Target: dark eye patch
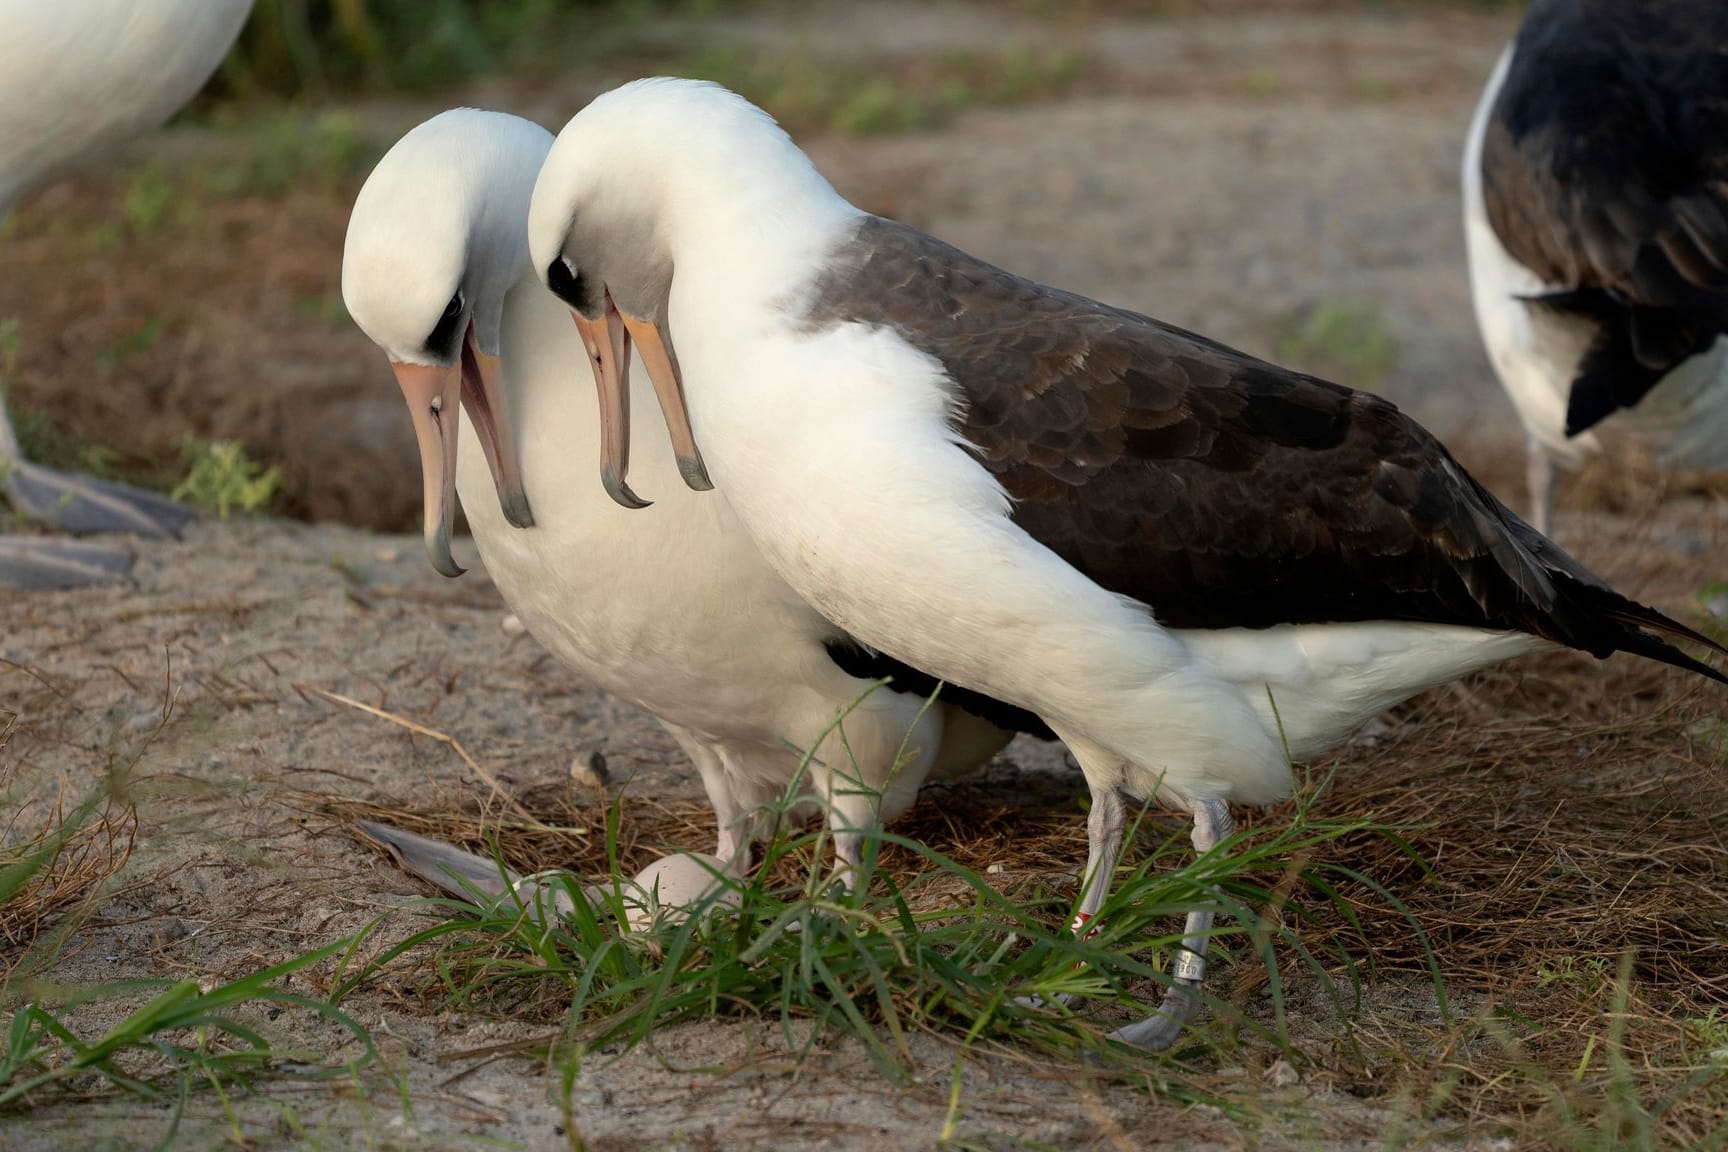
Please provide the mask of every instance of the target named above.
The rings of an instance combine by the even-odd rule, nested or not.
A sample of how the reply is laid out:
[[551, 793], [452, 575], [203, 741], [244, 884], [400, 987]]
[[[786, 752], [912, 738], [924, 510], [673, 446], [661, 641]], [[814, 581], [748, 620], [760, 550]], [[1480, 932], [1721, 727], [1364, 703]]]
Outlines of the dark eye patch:
[[465, 303], [459, 290], [451, 299], [439, 321], [426, 341], [426, 350], [436, 361], [449, 362], [456, 358], [463, 332], [462, 320], [465, 312]]
[[583, 276], [578, 272], [574, 271], [568, 261], [561, 257], [548, 264], [546, 282], [551, 292], [569, 306], [587, 315], [592, 315], [597, 311], [588, 299], [588, 286]]

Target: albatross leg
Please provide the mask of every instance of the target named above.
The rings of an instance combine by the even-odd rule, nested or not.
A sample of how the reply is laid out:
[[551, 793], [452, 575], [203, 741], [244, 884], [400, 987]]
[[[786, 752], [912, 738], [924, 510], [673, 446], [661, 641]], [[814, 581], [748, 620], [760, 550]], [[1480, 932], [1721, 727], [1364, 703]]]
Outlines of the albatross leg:
[[1086, 935], [1087, 925], [1094, 919], [1110, 891], [1121, 849], [1126, 826], [1126, 801], [1115, 787], [1093, 789], [1088, 817], [1088, 856], [1082, 875], [1082, 898], [1070, 929], [1077, 935]]
[[[177, 535], [196, 514], [194, 510], [159, 495], [112, 482], [59, 472], [32, 463], [24, 458], [3, 404], [0, 400], [0, 490], [17, 515], [73, 533], [115, 532], [158, 537]], [[72, 542], [44, 536], [0, 538], [0, 585], [28, 588], [65, 588], [120, 579], [131, 569], [132, 552], [117, 544]]]
[[48, 469], [21, 459], [0, 459], [6, 495], [14, 510], [24, 517], [76, 534], [113, 532], [155, 537], [177, 536], [196, 516], [195, 510], [161, 495], [122, 484]]
[[680, 745], [696, 766], [717, 820], [717, 840], [714, 855], [723, 863], [730, 874], [741, 876], [751, 868], [754, 846], [758, 832], [756, 815], [739, 795], [736, 783], [719, 751], [693, 732], [662, 720], [662, 725]]
[[868, 830], [880, 820], [880, 795], [846, 777], [837, 775], [829, 784], [829, 821], [836, 861], [835, 877], [846, 891], [850, 892], [862, 871], [864, 842]]
[[29, 462], [24, 456], [4, 405], [0, 399], [0, 481], [16, 512], [74, 533], [123, 532], [154, 536], [175, 535], [197, 515], [193, 509], [160, 495], [113, 482], [55, 471]]
[[1546, 536], [1551, 533], [1555, 499], [1555, 486], [1557, 467], [1548, 450], [1535, 437], [1527, 437], [1526, 481], [1533, 527]]
[[38, 590], [71, 588], [120, 580], [130, 571], [135, 558], [129, 550], [113, 543], [77, 540], [43, 535], [0, 535], [0, 587]]
[[[1091, 792], [1091, 807], [1088, 816], [1088, 856], [1082, 872], [1082, 896], [1069, 929], [1082, 939], [1096, 929], [1087, 927], [1095, 919], [1111, 888], [1125, 833], [1127, 808], [1123, 795], [1115, 787], [1094, 787]], [[1075, 997], [1066, 993], [1049, 997], [1034, 995], [1016, 998], [1016, 1003], [1033, 1008], [1072, 1004]]]
[[[1173, 1044], [1199, 1004], [1198, 990], [1205, 975], [1205, 958], [1215, 914], [1212, 908], [1190, 912], [1186, 919], [1182, 947], [1173, 965], [1172, 980], [1156, 1013], [1142, 1021], [1123, 1028], [1112, 1034], [1112, 1039], [1156, 1051], [1165, 1050]], [[1223, 800], [1197, 801], [1194, 807], [1192, 840], [1197, 854], [1204, 854], [1231, 834], [1233, 821]]]

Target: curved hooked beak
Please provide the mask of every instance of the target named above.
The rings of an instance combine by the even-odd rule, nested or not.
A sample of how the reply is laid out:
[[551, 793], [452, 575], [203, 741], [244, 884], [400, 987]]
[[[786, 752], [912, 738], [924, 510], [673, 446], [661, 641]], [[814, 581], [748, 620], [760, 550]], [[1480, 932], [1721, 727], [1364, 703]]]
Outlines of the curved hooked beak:
[[519, 459], [508, 419], [509, 409], [504, 397], [502, 370], [499, 358], [480, 353], [472, 323], [462, 349], [462, 406], [474, 424], [492, 476], [503, 514], [509, 523], [518, 528], [532, 528], [535, 523], [526, 495]]
[[459, 411], [465, 408], [473, 422], [493, 477], [505, 518], [519, 528], [534, 526], [508, 422], [498, 417], [504, 411], [498, 359], [478, 353], [470, 326], [459, 363], [445, 368], [392, 362], [392, 367], [411, 414], [420, 451], [423, 477], [424, 537], [428, 558], [438, 572], [452, 578], [465, 572], [454, 560], [450, 543], [454, 514]]
[[682, 478], [691, 489], [704, 492], [713, 488], [695, 441], [675, 354], [658, 324], [621, 314], [608, 294], [604, 313], [592, 322], [573, 309], [571, 313], [590, 359], [600, 403], [602, 451], [601, 478], [608, 495], [621, 506], [633, 509], [647, 507], [650, 502], [640, 499], [627, 485], [630, 439], [629, 363], [632, 340], [638, 345], [668, 429]]

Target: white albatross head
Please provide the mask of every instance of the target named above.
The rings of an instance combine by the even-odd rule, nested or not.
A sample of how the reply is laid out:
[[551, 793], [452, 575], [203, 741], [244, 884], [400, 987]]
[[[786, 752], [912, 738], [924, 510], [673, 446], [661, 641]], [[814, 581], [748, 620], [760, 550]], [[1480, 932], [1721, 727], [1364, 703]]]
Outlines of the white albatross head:
[[601, 402], [602, 482], [613, 499], [625, 507], [643, 507], [626, 482], [629, 443], [628, 366], [632, 342], [638, 346], [668, 428], [682, 477], [693, 490], [712, 488], [691, 428], [678, 361], [669, 330], [669, 307], [678, 241], [685, 222], [713, 223], [717, 204], [760, 206], [760, 219], [773, 220], [779, 208], [813, 189], [836, 201], [831, 188], [771, 117], [742, 98], [710, 82], [659, 78], [637, 81], [599, 96], [572, 119], [559, 135], [537, 181], [530, 210], [528, 235], [533, 267], [544, 284], [570, 307], [588, 352]]
[[486, 456], [506, 519], [519, 528], [534, 525], [505, 406], [498, 360], [505, 296], [530, 275], [525, 225], [533, 183], [553, 138], [544, 128], [512, 115], [460, 108], [441, 114], [412, 129], [381, 159], [357, 197], [347, 231], [342, 272], [343, 299], [353, 320], [388, 357], [411, 413], [422, 457], [425, 546], [434, 568], [448, 577], [462, 574], [451, 553], [459, 411], [467, 411]]

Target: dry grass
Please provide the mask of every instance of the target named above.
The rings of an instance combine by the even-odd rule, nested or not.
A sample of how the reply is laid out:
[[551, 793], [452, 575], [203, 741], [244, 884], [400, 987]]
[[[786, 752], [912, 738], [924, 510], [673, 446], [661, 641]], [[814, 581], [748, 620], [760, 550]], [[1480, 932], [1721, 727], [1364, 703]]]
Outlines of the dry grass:
[[[107, 880], [119, 873], [133, 854], [138, 830], [137, 809], [106, 787], [67, 812], [65, 787], [57, 788], [52, 798], [18, 804], [17, 781], [0, 778], [0, 795], [11, 808], [0, 831], [0, 880], [10, 892], [0, 896], [0, 986], [4, 986], [44, 931], [76, 908], [88, 905]], [[0, 751], [4, 751], [18, 727], [18, 716], [0, 712]]]
[[[1380, 975], [1425, 973], [1430, 945], [1452, 994], [1473, 993], [1488, 1006], [1473, 1018], [1400, 1037], [1390, 1048], [1331, 1066], [1342, 1087], [1373, 1092], [1390, 1071], [1417, 1098], [1438, 1098], [1469, 1115], [1547, 1115], [1557, 1086], [1582, 1099], [1606, 1093], [1610, 1017], [1622, 1014], [1624, 1056], [1640, 1071], [1638, 1093], [1647, 1101], [1662, 1097], [1706, 1066], [1694, 1023], [1728, 1000], [1728, 837], [1728, 799], [1719, 698], [1665, 671], [1635, 664], [1601, 670], [1563, 657], [1537, 674], [1497, 671], [1408, 710], [1369, 763], [1346, 764], [1324, 804], [1358, 818], [1403, 826], [1415, 860], [1374, 838], [1343, 846], [1348, 863], [1392, 891], [1424, 929], [1425, 943], [1372, 892], [1354, 899], [1366, 958]], [[1714, 1091], [1688, 1094], [1664, 1119], [1670, 1135], [1687, 1143], [1720, 1126], [1721, 1078]], [[1623, 957], [1632, 963], [1617, 1003], [1616, 974]], [[1560, 715], [1538, 719], [1556, 696], [1566, 701]], [[1323, 921], [1328, 909], [1317, 901], [1311, 911]]]

